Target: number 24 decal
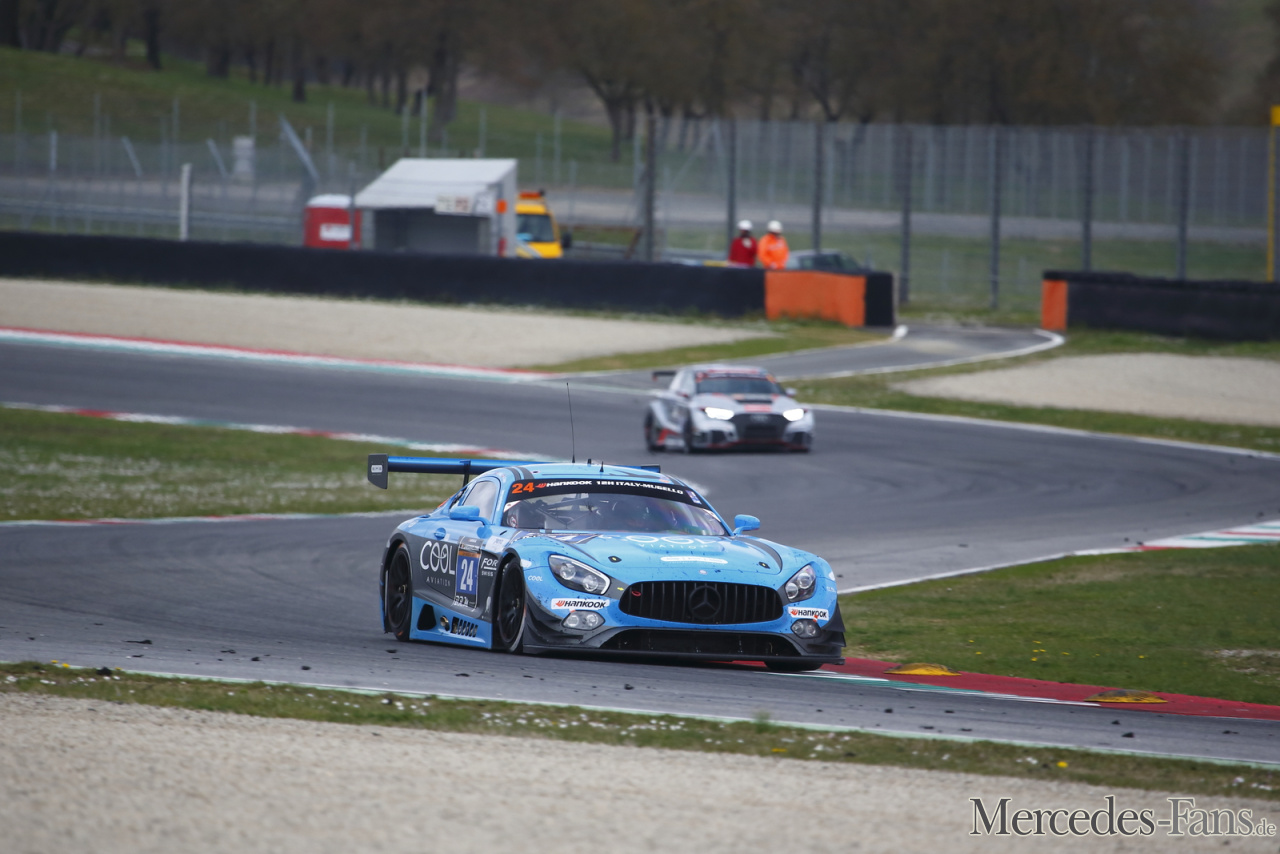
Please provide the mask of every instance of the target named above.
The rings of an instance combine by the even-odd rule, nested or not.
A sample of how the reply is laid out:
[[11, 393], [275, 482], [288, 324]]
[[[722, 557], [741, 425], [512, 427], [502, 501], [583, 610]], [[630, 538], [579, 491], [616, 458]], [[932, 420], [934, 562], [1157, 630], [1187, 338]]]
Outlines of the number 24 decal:
[[517, 482], [511, 487], [510, 494], [532, 493], [535, 488], [535, 482]]

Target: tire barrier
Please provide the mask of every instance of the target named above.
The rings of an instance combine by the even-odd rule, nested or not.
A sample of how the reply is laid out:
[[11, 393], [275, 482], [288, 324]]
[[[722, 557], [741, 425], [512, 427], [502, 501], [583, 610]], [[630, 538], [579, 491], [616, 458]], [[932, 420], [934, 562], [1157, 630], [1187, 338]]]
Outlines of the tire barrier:
[[1244, 281], [1197, 281], [1139, 277], [1131, 274], [1045, 271], [1042, 284], [1042, 329], [1065, 332], [1068, 326], [1133, 330], [1167, 335], [1232, 340], [1280, 340], [1280, 284]]
[[764, 271], [712, 266], [559, 260], [525, 260], [490, 257], [341, 251], [260, 244], [191, 242], [129, 237], [66, 235], [25, 232], [0, 232], [0, 275], [224, 288], [260, 292], [464, 303], [477, 302], [665, 313], [703, 312], [729, 318], [761, 313], [764, 307]]
[[893, 326], [896, 322], [896, 303], [892, 275], [887, 273], [849, 274], [809, 271], [770, 271], [765, 274], [765, 314], [768, 319], [791, 318], [825, 319], [851, 326]]
[[147, 238], [0, 231], [0, 275], [236, 289], [242, 291], [455, 303], [473, 302], [663, 313], [703, 312], [728, 318], [763, 313], [770, 317], [802, 317], [832, 320], [852, 326], [893, 326], [895, 322], [894, 279], [888, 272], [853, 275], [799, 271], [769, 272], [724, 266], [544, 259], [536, 261], [477, 256], [348, 251], [247, 243], [184, 242]]

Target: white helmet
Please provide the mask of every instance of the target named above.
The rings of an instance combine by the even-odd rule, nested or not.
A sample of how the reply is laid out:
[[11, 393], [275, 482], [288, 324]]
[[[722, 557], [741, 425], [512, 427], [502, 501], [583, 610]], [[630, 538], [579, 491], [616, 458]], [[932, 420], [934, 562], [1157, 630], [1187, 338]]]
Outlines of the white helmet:
[[752, 222], [747, 219], [743, 219], [738, 222], [738, 229], [741, 231], [748, 231], [752, 230], [753, 226]]
[[783, 230], [782, 224], [776, 220], [771, 220], [767, 226], [767, 231], [773, 233], [781, 234]]

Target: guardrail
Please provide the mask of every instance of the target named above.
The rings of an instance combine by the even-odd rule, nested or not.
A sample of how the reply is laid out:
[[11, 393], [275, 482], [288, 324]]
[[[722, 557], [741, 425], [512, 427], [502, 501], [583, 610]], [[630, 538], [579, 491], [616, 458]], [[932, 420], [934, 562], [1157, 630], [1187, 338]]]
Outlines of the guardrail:
[[1280, 340], [1280, 284], [1246, 281], [1201, 281], [1140, 277], [1131, 274], [1045, 271], [1042, 286], [1042, 328], [1064, 332], [1068, 326], [1133, 330], [1168, 335], [1234, 340]]

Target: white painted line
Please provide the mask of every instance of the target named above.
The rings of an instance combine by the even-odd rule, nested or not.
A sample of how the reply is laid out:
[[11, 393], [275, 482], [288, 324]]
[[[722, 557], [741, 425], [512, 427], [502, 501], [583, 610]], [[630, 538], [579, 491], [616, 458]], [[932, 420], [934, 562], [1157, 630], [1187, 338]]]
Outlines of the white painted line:
[[[1032, 333], [1046, 339], [1044, 342], [1017, 349], [966, 357], [908, 365], [879, 367], [809, 375], [788, 377], [789, 380], [806, 379], [831, 379], [931, 369], [1020, 357], [1055, 348], [1065, 343], [1065, 338], [1056, 333], [1036, 328]], [[898, 327], [904, 331], [900, 337], [895, 329], [895, 341], [906, 335], [906, 327]]]
[[[837, 590], [838, 595], [858, 593], [923, 582], [986, 572], [999, 569], [1045, 562], [1071, 557], [1097, 556], [1132, 553], [1158, 549], [1208, 548], [1258, 544], [1275, 544], [1280, 538], [1280, 520], [1236, 527], [1220, 531], [1183, 535], [1145, 542], [1132, 546], [1113, 548], [1088, 549], [1057, 553], [1045, 556], [979, 567], [969, 568], [869, 585], [865, 585]], [[1258, 533], [1251, 533], [1256, 529], [1260, 529]]]
[[545, 379], [550, 374], [514, 369], [489, 368], [433, 363], [419, 363], [390, 360], [362, 359], [306, 354], [259, 349], [80, 333], [66, 333], [8, 327], [0, 327], [0, 341], [114, 350], [128, 352], [207, 357], [311, 367], [335, 368], [456, 378], [522, 382]]
[[1144, 444], [1161, 447], [1208, 452], [1280, 461], [1280, 453], [1233, 447], [1094, 431], [1029, 423], [980, 418], [968, 416], [947, 415], [829, 404], [807, 404], [812, 410], [918, 420], [983, 427], [992, 427], [1051, 435], [1082, 437]]
[[412, 517], [421, 514], [420, 509], [411, 509], [333, 514], [285, 513], [277, 514], [244, 514], [220, 516], [199, 516], [144, 518], [120, 518], [112, 517], [78, 520], [12, 520], [0, 521], [0, 527], [39, 527], [43, 526], [70, 527], [162, 525], [190, 523], [223, 523], [265, 521], [286, 521], [319, 519], [376, 518], [387, 516], [398, 518]]

